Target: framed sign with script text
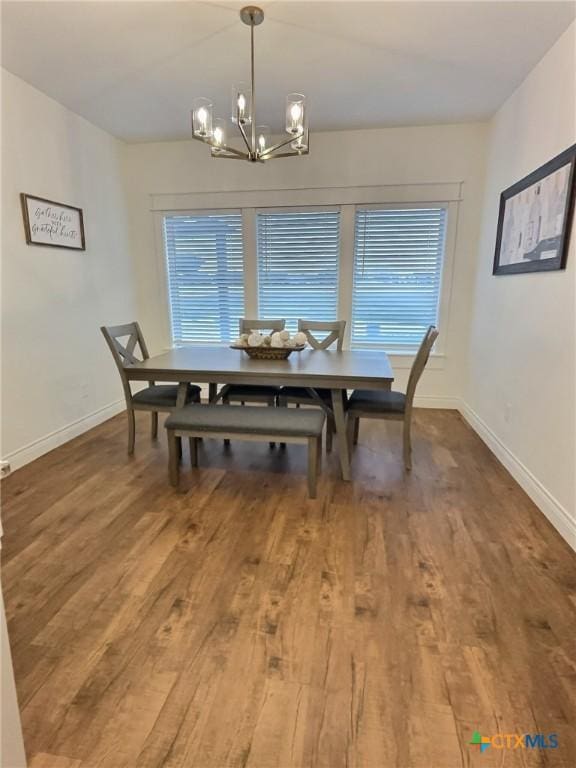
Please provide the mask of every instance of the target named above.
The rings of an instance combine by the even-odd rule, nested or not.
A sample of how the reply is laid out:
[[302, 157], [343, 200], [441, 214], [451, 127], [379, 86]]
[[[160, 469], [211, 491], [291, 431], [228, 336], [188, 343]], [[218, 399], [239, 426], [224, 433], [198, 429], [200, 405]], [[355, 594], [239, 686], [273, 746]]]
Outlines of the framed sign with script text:
[[82, 209], [22, 193], [21, 199], [26, 238], [28, 244], [78, 250], [85, 250], [85, 239]]

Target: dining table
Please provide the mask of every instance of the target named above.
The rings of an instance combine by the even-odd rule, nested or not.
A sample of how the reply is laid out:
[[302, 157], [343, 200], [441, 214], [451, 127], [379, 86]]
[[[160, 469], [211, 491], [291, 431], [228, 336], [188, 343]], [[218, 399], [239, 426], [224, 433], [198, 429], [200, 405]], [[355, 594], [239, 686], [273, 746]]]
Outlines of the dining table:
[[188, 383], [209, 384], [209, 402], [218, 402], [217, 386], [224, 384], [234, 384], [303, 387], [313, 395], [315, 389], [327, 389], [331, 391], [331, 401], [318, 398], [319, 405], [329, 410], [333, 418], [336, 433], [342, 480], [350, 481], [350, 458], [346, 422], [347, 391], [357, 389], [390, 389], [394, 375], [388, 357], [383, 350], [346, 350], [342, 351], [307, 349], [292, 352], [288, 358], [281, 360], [266, 360], [250, 358], [244, 350], [220, 346], [184, 346], [172, 348], [162, 353], [125, 366], [126, 377], [132, 381], [178, 382], [179, 386], [176, 405], [181, 408], [185, 404]]

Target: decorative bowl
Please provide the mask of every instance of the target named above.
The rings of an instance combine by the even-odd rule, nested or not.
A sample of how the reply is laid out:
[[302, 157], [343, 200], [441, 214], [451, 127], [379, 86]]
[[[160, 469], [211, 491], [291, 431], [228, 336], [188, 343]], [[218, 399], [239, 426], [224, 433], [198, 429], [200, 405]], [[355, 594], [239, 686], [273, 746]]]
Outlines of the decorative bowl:
[[288, 358], [293, 351], [302, 351], [305, 347], [305, 345], [300, 345], [292, 347], [275, 347], [262, 345], [260, 346], [244, 346], [233, 344], [230, 348], [241, 350], [247, 353], [250, 358], [264, 360], [283, 360]]

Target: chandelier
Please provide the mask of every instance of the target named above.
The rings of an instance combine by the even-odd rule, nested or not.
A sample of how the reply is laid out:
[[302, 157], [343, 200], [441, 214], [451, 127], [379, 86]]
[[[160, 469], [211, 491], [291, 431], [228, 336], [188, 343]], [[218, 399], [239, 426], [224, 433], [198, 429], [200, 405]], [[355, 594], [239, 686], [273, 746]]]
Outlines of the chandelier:
[[242, 159], [254, 162], [263, 162], [272, 158], [285, 157], [309, 154], [309, 137], [306, 102], [305, 95], [295, 93], [289, 94], [286, 98], [286, 117], [285, 128], [288, 138], [272, 145], [269, 126], [256, 124], [256, 100], [254, 58], [254, 28], [264, 21], [264, 12], [256, 6], [246, 6], [240, 12], [241, 21], [250, 27], [251, 43], [251, 82], [249, 87], [244, 82], [233, 85], [231, 122], [236, 126], [247, 150], [245, 152], [227, 144], [226, 133], [226, 121], [213, 115], [213, 105], [210, 99], [201, 97], [194, 100], [192, 112], [192, 137], [210, 146], [212, 158]]

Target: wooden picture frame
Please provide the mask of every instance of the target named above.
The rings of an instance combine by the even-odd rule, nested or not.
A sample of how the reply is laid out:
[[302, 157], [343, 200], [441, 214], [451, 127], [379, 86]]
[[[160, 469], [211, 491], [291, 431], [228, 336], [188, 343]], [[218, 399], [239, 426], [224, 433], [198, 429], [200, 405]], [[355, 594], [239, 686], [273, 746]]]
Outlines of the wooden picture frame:
[[26, 243], [30, 245], [78, 250], [85, 251], [85, 236], [82, 209], [24, 193], [20, 194], [24, 224]]
[[565, 269], [576, 194], [576, 143], [506, 190], [501, 194], [493, 269], [493, 275], [499, 275], [558, 270]]

